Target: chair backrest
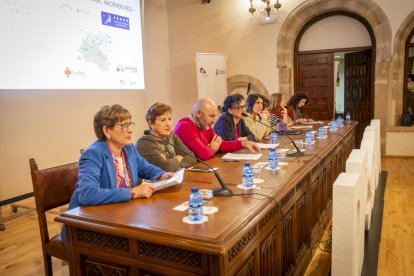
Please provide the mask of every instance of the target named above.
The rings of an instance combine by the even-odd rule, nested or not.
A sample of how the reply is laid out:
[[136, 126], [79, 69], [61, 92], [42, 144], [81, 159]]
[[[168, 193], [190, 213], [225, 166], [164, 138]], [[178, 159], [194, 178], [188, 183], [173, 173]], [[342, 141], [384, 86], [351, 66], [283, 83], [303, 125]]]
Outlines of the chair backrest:
[[78, 177], [78, 162], [71, 163], [45, 169], [39, 170], [35, 160], [32, 157], [29, 161], [31, 171], [32, 181], [35, 198], [36, 207], [38, 215], [41, 234], [42, 238], [42, 242], [47, 242], [49, 238], [46, 219], [45, 212], [51, 209], [59, 207], [68, 203], [75, 188]]

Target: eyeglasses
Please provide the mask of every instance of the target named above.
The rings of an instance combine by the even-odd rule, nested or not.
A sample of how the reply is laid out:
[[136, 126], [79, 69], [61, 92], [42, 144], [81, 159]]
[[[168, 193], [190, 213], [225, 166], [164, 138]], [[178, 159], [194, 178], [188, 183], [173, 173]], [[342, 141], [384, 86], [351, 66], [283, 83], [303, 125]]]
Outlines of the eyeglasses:
[[244, 105], [242, 106], [233, 106], [232, 108], [239, 110], [239, 111], [245, 109], [246, 106]]
[[125, 131], [129, 129], [130, 127], [133, 130], [135, 127], [135, 122], [128, 122], [130, 123], [116, 124], [120, 126], [122, 131]]

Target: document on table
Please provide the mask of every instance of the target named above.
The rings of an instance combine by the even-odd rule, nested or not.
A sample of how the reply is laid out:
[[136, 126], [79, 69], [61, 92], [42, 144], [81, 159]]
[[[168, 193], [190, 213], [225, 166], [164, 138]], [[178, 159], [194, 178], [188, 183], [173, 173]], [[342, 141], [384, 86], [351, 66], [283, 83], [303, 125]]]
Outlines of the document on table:
[[175, 173], [173, 177], [170, 178], [165, 180], [152, 183], [151, 184], [154, 188], [155, 186], [155, 190], [162, 190], [162, 189], [182, 183], [184, 174], [184, 168], [181, 168]]
[[257, 154], [239, 154], [231, 153], [227, 153], [220, 159], [225, 160], [258, 160], [262, 155], [261, 153]]
[[292, 129], [305, 129], [312, 128], [312, 125], [302, 125], [298, 126], [291, 126]]
[[258, 145], [260, 149], [268, 149], [275, 148], [279, 146], [279, 143], [273, 144], [261, 143], [257, 143], [257, 145]]

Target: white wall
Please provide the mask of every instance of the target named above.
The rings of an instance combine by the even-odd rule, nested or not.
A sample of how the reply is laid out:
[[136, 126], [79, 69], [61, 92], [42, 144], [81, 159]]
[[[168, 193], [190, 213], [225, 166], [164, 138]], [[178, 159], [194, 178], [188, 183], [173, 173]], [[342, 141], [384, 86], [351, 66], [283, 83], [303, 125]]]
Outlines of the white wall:
[[299, 51], [308, 51], [324, 49], [330, 49], [347, 48], [358, 47], [371, 46], [371, 41], [370, 36], [366, 28], [358, 20], [345, 16], [332, 16], [323, 19], [317, 22], [307, 29], [302, 38], [299, 45]]
[[[338, 68], [338, 74], [340, 79], [339, 81], [340, 85], [338, 86], [335, 85], [336, 92], [335, 97], [336, 112], [339, 113], [344, 113], [344, 89], [345, 85], [344, 80], [344, 61], [342, 60], [343, 61], [339, 63]], [[335, 78], [334, 82], [336, 85], [336, 75]]]

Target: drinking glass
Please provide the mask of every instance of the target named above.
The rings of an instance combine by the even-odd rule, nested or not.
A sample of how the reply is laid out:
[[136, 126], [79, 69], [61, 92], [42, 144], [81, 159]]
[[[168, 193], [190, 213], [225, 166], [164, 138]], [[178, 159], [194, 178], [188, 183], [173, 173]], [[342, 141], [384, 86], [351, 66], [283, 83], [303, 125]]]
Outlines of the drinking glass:
[[251, 167], [253, 171], [254, 175], [254, 186], [255, 184], [257, 189], [261, 189], [261, 183], [265, 182], [264, 181], [261, 177], [262, 166], [256, 165]]

